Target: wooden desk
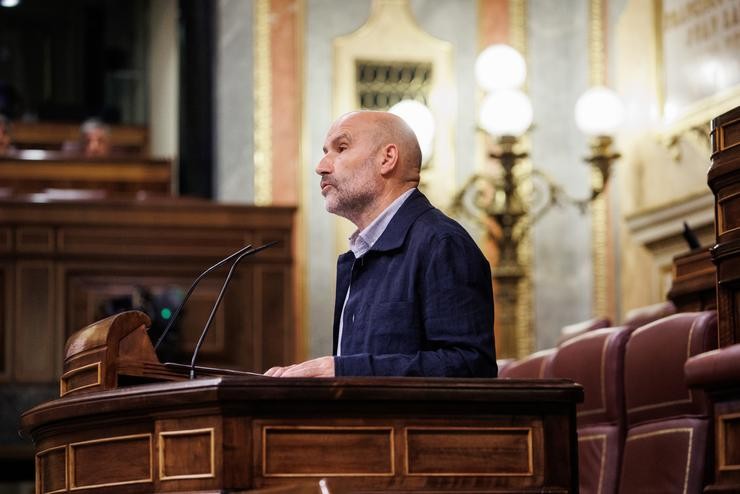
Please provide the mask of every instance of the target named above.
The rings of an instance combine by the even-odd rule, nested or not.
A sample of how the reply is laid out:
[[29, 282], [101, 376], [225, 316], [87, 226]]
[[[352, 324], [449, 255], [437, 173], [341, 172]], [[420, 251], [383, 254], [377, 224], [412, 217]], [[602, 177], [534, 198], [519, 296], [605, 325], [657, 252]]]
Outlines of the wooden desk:
[[[205, 343], [201, 364], [258, 371], [298, 359], [294, 298], [293, 230], [294, 208], [229, 205], [175, 198], [154, 200], [63, 201], [40, 203], [19, 199], [0, 200], [0, 350], [0, 381], [18, 384], [56, 382], [62, 367], [61, 357], [65, 341], [75, 331], [100, 317], [97, 309], [108, 300], [131, 296], [141, 287], [156, 295], [171, 289], [185, 290], [201, 271], [247, 244], [260, 245], [276, 239], [281, 243], [246, 260], [238, 268]], [[178, 346], [183, 355], [189, 355], [215, 301], [225, 274], [224, 269], [203, 280], [190, 300], [180, 326]]]
[[[15, 121], [12, 125], [13, 144], [20, 149], [39, 149], [60, 150], [65, 142], [79, 140], [81, 123], [37, 122], [29, 122]], [[114, 147], [121, 148], [144, 154], [148, 152], [148, 130], [145, 126], [122, 125], [111, 125], [110, 129], [111, 135], [111, 143]]]
[[566, 380], [545, 380], [378, 378], [298, 379], [220, 377], [170, 383], [143, 385], [68, 396], [36, 407], [23, 415], [22, 427], [36, 445], [37, 493], [84, 491], [88, 492], [125, 493], [238, 491], [284, 485], [320, 478], [340, 481], [342, 492], [367, 491], [484, 492], [578, 492], [575, 406], [582, 398], [582, 388]]
[[172, 165], [169, 160], [148, 158], [143, 156], [115, 156], [94, 159], [54, 152], [34, 150], [35, 151], [21, 151], [7, 155], [0, 155], [0, 185], [9, 191], [4, 195], [17, 195], [41, 192], [47, 189], [70, 189], [99, 191], [103, 197], [134, 197], [141, 193], [160, 195], [171, 195]]
[[737, 364], [740, 353], [740, 106], [730, 111], [713, 119], [711, 123], [711, 139], [712, 145], [711, 166], [708, 172], [708, 184], [715, 196], [715, 223], [716, 243], [710, 251], [712, 260], [716, 266], [716, 303], [718, 315], [718, 336], [720, 349], [693, 357], [687, 363], [685, 369], [689, 385], [704, 388], [713, 403], [715, 456], [712, 462], [714, 469], [712, 483], [705, 488], [705, 492], [740, 493], [740, 385], [740, 368]]
[[716, 269], [712, 261], [710, 252], [708, 248], [700, 248], [673, 258], [673, 275], [672, 284], [667, 297], [675, 305], [678, 312], [702, 311], [716, 309]]
[[711, 250], [712, 259], [717, 268], [717, 298], [719, 347], [740, 343], [740, 106], [711, 120], [711, 137], [712, 147], [711, 164], [708, 174], [708, 184], [715, 196], [715, 222], [716, 244]]

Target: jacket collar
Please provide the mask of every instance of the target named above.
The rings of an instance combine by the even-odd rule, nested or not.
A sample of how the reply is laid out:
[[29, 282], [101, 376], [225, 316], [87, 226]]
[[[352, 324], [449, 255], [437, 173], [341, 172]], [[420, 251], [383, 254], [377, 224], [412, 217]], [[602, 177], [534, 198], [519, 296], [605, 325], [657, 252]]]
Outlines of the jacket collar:
[[433, 207], [426, 197], [416, 188], [394, 216], [384, 232], [370, 250], [382, 252], [400, 248], [403, 244], [407, 233], [411, 226], [421, 214], [433, 208]]
[[[416, 188], [413, 193], [407, 198], [390, 222], [383, 233], [368, 252], [383, 252], [393, 250], [401, 247], [411, 226], [421, 214], [433, 208], [427, 197]], [[351, 250], [339, 256], [339, 264], [348, 263], [355, 259], [354, 255]]]

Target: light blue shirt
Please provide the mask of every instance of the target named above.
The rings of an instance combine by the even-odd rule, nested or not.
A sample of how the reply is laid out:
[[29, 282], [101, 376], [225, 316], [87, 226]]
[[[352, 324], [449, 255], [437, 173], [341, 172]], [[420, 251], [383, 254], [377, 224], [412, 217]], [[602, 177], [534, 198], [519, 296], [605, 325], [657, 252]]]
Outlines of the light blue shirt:
[[[356, 230], [349, 238], [349, 247], [357, 260], [371, 249], [373, 245], [381, 236], [394, 216], [406, 200], [413, 192], [416, 189], [412, 188], [401, 195], [396, 199], [382, 212], [362, 231]], [[341, 347], [343, 328], [344, 309], [347, 303], [351, 289], [351, 282], [343, 304], [342, 312], [340, 316], [337, 349], [337, 355], [341, 355]]]

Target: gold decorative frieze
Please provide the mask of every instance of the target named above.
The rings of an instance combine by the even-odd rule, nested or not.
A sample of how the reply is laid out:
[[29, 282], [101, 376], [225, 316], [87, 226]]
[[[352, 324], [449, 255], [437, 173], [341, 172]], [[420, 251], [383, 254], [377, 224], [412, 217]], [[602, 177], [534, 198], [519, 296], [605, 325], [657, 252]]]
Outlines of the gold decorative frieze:
[[528, 0], [509, 0], [509, 44], [514, 48], [521, 53], [523, 57], [527, 58], [527, 22]]
[[[530, 354], [535, 348], [535, 338], [532, 325], [533, 289], [531, 276], [532, 254], [531, 230], [524, 231], [519, 242], [518, 255], [525, 274], [518, 282], [516, 288], [516, 300], [514, 330], [514, 348], [502, 348], [501, 356], [520, 358]], [[509, 0], [509, 44], [523, 56], [528, 66], [527, 24], [528, 0]], [[525, 201], [531, 201], [532, 180], [524, 177], [531, 177], [533, 166], [531, 160], [523, 160], [519, 167], [521, 182], [520, 193]], [[523, 135], [520, 141], [521, 149], [531, 149], [529, 135]], [[501, 331], [512, 331], [508, 327], [502, 326]], [[504, 341], [511, 340], [507, 336]]]
[[[609, 193], [601, 195], [592, 201], [590, 208], [592, 247], [592, 264], [593, 294], [592, 311], [597, 317], [609, 316], [613, 317], [610, 301], [609, 251], [609, 226], [610, 228], [608, 201]], [[589, 4], [589, 27], [588, 32], [589, 54], [589, 77], [591, 86], [607, 86], [606, 55], [604, 16], [605, 0], [591, 0]], [[601, 177], [597, 169], [591, 169], [591, 182], [601, 181]]]
[[254, 199], [256, 205], [267, 205], [272, 203], [272, 78], [271, 53], [270, 4], [270, 0], [254, 0], [254, 44], [253, 48], [254, 66]]
[[403, 100], [415, 100], [427, 105], [429, 100], [433, 70], [432, 63], [416, 62], [391, 62], [356, 60], [356, 82], [358, 102], [357, 106], [363, 109], [378, 110], [387, 110], [395, 104]]

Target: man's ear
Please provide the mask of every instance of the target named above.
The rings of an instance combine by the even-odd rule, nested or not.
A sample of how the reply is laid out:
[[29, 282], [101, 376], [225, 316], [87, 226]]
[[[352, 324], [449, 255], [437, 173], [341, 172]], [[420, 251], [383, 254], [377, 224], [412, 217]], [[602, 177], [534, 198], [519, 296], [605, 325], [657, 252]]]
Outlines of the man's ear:
[[395, 170], [398, 165], [398, 147], [394, 144], [391, 143], [384, 146], [381, 150], [382, 155], [381, 158], [381, 170], [380, 168], [381, 175], [387, 175], [391, 173]]

